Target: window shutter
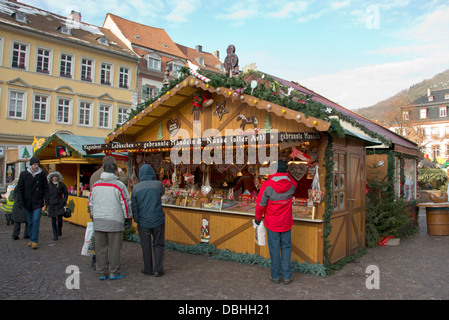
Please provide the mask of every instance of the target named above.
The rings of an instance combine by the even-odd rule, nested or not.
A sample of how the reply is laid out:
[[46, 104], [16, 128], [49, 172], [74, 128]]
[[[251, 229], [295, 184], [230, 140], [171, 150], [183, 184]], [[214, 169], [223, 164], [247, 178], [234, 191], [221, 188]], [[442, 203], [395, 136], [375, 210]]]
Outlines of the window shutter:
[[146, 100], [147, 98], [147, 87], [146, 85], [142, 85], [142, 100]]

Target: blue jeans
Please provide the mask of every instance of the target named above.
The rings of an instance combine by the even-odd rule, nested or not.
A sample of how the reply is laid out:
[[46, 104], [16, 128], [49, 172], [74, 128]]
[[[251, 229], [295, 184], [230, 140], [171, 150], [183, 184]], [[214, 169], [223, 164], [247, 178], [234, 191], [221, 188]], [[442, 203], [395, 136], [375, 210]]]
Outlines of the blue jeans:
[[280, 279], [282, 274], [283, 280], [291, 279], [292, 275], [291, 264], [291, 254], [292, 250], [291, 239], [291, 230], [284, 232], [273, 232], [267, 229], [267, 235], [269, 251], [271, 259], [271, 279]]
[[39, 231], [40, 221], [42, 210], [42, 208], [38, 208], [31, 211], [25, 209], [28, 225], [28, 231], [31, 243], [32, 242], [38, 242]]

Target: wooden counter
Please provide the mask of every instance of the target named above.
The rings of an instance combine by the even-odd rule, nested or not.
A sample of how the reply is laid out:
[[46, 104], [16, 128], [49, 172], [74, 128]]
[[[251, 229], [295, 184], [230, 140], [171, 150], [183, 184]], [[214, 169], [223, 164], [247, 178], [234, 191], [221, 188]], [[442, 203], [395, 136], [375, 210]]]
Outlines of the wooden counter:
[[[207, 219], [209, 223], [210, 244], [212, 244], [219, 249], [228, 249], [237, 253], [242, 253], [257, 254], [269, 259], [268, 243], [264, 246], [258, 246], [255, 242], [255, 230], [253, 227], [254, 214], [237, 212], [224, 210], [220, 211], [211, 209], [206, 209], [183, 207], [171, 205], [163, 205], [166, 218], [165, 239], [169, 241], [185, 245], [201, 244], [201, 236], [202, 220]], [[313, 264], [319, 263], [323, 263], [323, 239], [322, 239], [324, 224], [323, 220], [313, 220], [294, 218], [294, 224], [292, 230], [292, 261], [295, 260], [301, 263], [306, 261]]]

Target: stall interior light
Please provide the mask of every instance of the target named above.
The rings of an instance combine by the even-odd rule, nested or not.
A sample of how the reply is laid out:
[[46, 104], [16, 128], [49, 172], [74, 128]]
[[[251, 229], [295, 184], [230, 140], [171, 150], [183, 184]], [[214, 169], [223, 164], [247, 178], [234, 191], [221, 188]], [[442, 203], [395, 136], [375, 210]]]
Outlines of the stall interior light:
[[288, 165], [293, 164], [308, 164], [308, 162], [304, 161], [290, 161], [286, 164]]

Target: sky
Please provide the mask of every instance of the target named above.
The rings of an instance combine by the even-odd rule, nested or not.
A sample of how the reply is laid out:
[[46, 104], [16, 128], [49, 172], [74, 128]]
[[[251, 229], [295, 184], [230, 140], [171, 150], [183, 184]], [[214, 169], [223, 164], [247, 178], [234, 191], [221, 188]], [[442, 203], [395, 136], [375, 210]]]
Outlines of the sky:
[[380, 102], [413, 85], [449, 69], [449, 2], [445, 0], [316, 0], [300, 1], [276, 0], [102, 0], [18, 0], [23, 3], [65, 16], [73, 10], [81, 12], [83, 21], [101, 27], [108, 12], [126, 19], [154, 27], [164, 28], [174, 42], [194, 48], [200, 44], [206, 52], [220, 51], [220, 61], [225, 59], [227, 45], [234, 44], [241, 68], [252, 63], [256, 64], [258, 70], [287, 80], [294, 81], [349, 109], [368, 107]]

